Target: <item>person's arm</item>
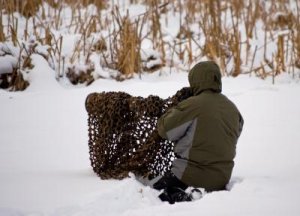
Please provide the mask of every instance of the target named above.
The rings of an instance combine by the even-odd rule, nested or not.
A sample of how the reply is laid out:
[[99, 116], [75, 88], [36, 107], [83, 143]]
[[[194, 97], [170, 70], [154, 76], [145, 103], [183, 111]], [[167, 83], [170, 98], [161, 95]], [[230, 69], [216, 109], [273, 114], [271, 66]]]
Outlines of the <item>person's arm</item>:
[[242, 131], [244, 123], [244, 120], [241, 114], [239, 114], [240, 118], [239, 123], [239, 132], [238, 137], [239, 137]]
[[180, 103], [176, 106], [167, 111], [163, 116], [159, 118], [158, 123], [158, 132], [160, 136], [164, 138], [172, 141], [176, 141], [180, 139], [183, 135], [184, 136], [187, 130], [192, 123], [193, 119], [192, 118], [191, 107], [189, 106], [189, 102], [186, 100]]

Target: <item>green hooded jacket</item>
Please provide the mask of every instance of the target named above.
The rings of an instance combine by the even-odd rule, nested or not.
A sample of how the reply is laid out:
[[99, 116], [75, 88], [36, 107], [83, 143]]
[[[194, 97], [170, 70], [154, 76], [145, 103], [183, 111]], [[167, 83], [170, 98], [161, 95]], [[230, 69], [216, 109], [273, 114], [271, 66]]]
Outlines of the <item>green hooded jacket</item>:
[[175, 142], [175, 148], [174, 150], [176, 157], [172, 165], [172, 171], [176, 177], [189, 186], [205, 188], [208, 191], [220, 190], [225, 189], [226, 184], [229, 182], [234, 164], [234, 159], [236, 152], [236, 147], [237, 141], [241, 133], [243, 125], [243, 118], [235, 105], [225, 96], [221, 93], [222, 87], [220, 70], [217, 64], [211, 61], [201, 62], [194, 66], [189, 73], [189, 83], [194, 95], [181, 102], [175, 107], [167, 111], [158, 121], [158, 131], [161, 137]]

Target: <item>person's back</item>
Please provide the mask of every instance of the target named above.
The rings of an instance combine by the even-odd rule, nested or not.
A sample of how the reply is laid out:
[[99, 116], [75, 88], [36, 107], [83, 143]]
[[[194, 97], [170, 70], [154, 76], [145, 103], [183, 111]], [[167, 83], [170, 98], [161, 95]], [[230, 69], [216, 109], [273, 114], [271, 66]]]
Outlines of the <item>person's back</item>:
[[243, 124], [243, 119], [235, 105], [225, 96], [221, 94], [222, 87], [221, 80], [221, 76], [219, 68], [214, 62], [199, 62], [189, 73], [189, 82], [194, 95], [178, 104], [159, 119], [158, 124], [158, 132], [164, 138], [175, 141], [175, 152], [176, 158], [173, 162], [172, 167], [172, 173], [187, 186], [199, 187], [204, 188], [208, 191], [219, 190], [224, 189], [230, 179], [233, 167], [237, 140], [240, 135]]
[[[234, 104], [223, 95], [211, 91], [207, 91], [190, 98], [183, 102], [179, 107], [183, 106], [186, 113], [186, 121], [192, 121], [190, 126], [187, 130], [187, 136], [182, 137], [176, 144], [175, 148], [175, 152], [178, 158], [174, 161], [172, 171], [174, 174], [186, 184], [196, 187], [201, 187], [207, 190], [219, 190], [224, 188], [230, 178], [232, 170], [234, 164], [233, 159], [235, 155], [236, 144], [239, 133], [239, 113]], [[185, 142], [189, 140], [192, 142]]]

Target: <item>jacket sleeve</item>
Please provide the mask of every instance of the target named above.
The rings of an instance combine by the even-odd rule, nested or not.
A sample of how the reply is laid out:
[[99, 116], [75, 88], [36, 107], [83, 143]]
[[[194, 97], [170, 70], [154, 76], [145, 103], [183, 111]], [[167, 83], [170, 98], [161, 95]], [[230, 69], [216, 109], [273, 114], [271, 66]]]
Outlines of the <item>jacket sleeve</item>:
[[244, 122], [244, 120], [241, 114], [239, 112], [239, 118], [240, 116], [239, 123], [239, 131], [238, 138], [240, 136], [243, 128]]
[[193, 121], [194, 120], [189, 118], [191, 118], [191, 111], [186, 100], [180, 103], [176, 106], [167, 111], [164, 115], [159, 118], [158, 123], [158, 132], [160, 136], [164, 138], [172, 141], [176, 141], [180, 139], [180, 138], [184, 136], [187, 130], [191, 125]]

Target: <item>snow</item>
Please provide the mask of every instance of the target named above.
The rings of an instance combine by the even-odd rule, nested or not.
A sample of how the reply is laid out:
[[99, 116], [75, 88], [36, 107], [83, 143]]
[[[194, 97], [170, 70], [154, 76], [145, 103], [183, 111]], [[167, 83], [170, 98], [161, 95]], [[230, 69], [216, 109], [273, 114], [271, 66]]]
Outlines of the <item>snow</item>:
[[142, 49], [140, 53], [141, 53], [141, 58], [144, 63], [145, 67], [148, 69], [155, 68], [153, 67], [158, 66], [162, 65], [162, 62], [160, 53], [152, 49]]
[[13, 45], [11, 42], [7, 42], [5, 43], [0, 43], [0, 54], [2, 55], [6, 54], [10, 54], [14, 56], [18, 56], [20, 51], [19, 52], [19, 48], [17, 48], [14, 46]]
[[12, 46], [8, 43], [5, 44], [1, 43], [0, 44], [0, 75], [3, 74], [9, 74], [13, 72], [13, 69], [17, 67], [18, 61], [17, 56], [16, 58], [17, 49]]
[[48, 56], [49, 54], [47, 50], [49, 48], [48, 44], [47, 46], [44, 46], [38, 45], [35, 49], [36, 52], [44, 56]]
[[0, 70], [0, 74], [9, 74], [13, 72], [13, 66], [11, 61], [8, 61], [11, 59], [7, 56], [0, 56], [0, 66], [1, 64]]
[[[93, 75], [97, 80], [87, 87], [71, 85], [67, 79], [59, 78], [43, 56], [48, 56], [47, 46], [38, 45], [31, 57], [34, 68], [21, 72], [30, 85], [24, 92], [9, 92], [0, 88], [0, 216], [108, 216], [173, 215], [268, 216], [285, 215], [296, 216], [300, 214], [299, 198], [300, 190], [300, 145], [299, 121], [300, 117], [300, 92], [299, 77], [291, 78], [291, 74], [285, 73], [275, 78], [274, 86], [271, 77], [263, 80], [254, 77], [254, 73], [249, 75], [241, 75], [236, 78], [223, 77], [223, 93], [235, 103], [243, 115], [245, 122], [244, 129], [238, 143], [234, 171], [226, 191], [207, 193], [200, 199], [193, 202], [171, 205], [161, 202], [157, 197], [159, 192], [140, 184], [133, 175], [123, 180], [102, 180], [93, 173], [89, 160], [87, 114], [84, 105], [86, 97], [89, 93], [107, 91], [123, 91], [135, 96], [157, 95], [163, 98], [173, 95], [178, 90], [188, 85], [187, 68], [192, 68], [190, 64], [180, 63], [178, 56], [172, 56], [172, 50], [166, 50], [167, 65], [175, 65], [171, 69], [166, 67], [155, 73], [136, 75], [131, 79], [121, 82], [110, 79], [117, 71], [102, 68], [100, 55], [92, 52], [90, 60], [95, 67]], [[61, 55], [66, 59], [67, 67], [75, 45], [82, 35], [71, 26], [72, 12], [67, 6], [62, 12], [64, 25], [58, 30], [50, 29], [57, 41], [63, 35]], [[247, 71], [251, 68], [260, 67], [264, 57], [265, 26], [262, 20], [256, 23], [255, 37], [249, 40], [251, 47], [249, 58], [242, 66]], [[13, 46], [12, 42], [0, 43], [0, 74], [9, 73], [17, 66], [21, 48]], [[162, 31], [165, 42], [176, 43], [180, 25], [178, 13], [161, 14]], [[153, 49], [153, 43], [148, 37], [142, 41], [142, 57], [148, 68], [161, 63], [160, 54]], [[23, 41], [26, 19], [15, 12], [14, 17], [19, 21], [18, 40], [26, 45], [36, 42], [32, 18], [28, 20], [29, 41]], [[120, 14], [127, 14], [127, 8], [133, 21], [149, 9], [139, 4], [128, 6], [129, 1], [117, 1], [120, 6]], [[289, 34], [288, 30], [278, 30], [272, 33], [275, 38], [267, 42], [266, 58], [271, 60], [277, 51], [277, 36]], [[95, 33], [87, 40], [87, 44], [95, 41], [110, 34], [107, 28]], [[197, 23], [190, 26], [191, 30], [199, 35], [198, 42], [202, 47], [206, 42]], [[83, 9], [77, 12], [86, 17], [99, 12], [92, 5], [88, 10]], [[245, 28], [242, 22], [239, 26], [241, 33], [241, 42], [246, 40]], [[193, 54], [204, 60], [199, 54], [198, 46], [193, 44]], [[75, 62], [78, 70], [82, 69], [83, 57]], [[45, 5], [45, 11], [50, 11], [49, 15], [54, 14], [54, 9]], [[296, 15], [296, 0], [290, 7]], [[143, 30], [143, 35], [149, 32], [149, 23]], [[101, 17], [111, 16], [109, 9]], [[229, 72], [233, 66], [232, 59], [227, 69]], [[231, 19], [225, 24], [230, 30]], [[8, 18], [5, 14], [3, 18], [5, 24]], [[57, 62], [53, 62], [51, 66], [55, 68]], [[267, 32], [268, 39], [273, 37]], [[296, 70], [295, 77], [300, 74]], [[256, 47], [258, 51], [254, 57]]]
[[48, 66], [48, 62], [40, 55], [36, 54], [33, 54], [31, 58], [32, 58], [32, 63], [34, 67], [30, 72], [29, 74], [26, 74], [28, 80], [29, 80], [30, 84], [28, 88], [28, 91], [49, 91], [50, 88], [51, 90], [52, 91], [57, 92], [58, 90], [62, 88], [56, 80], [55, 77], [55, 71]]
[[104, 215], [108, 216], [125, 215], [131, 216], [150, 215], [260, 215], [299, 215], [300, 209], [298, 198], [300, 190], [300, 170], [299, 145], [300, 135], [298, 131], [300, 115], [300, 85], [287, 75], [277, 78], [273, 86], [271, 79], [261, 80], [254, 77], [242, 76], [235, 78], [223, 77], [223, 92], [238, 106], [245, 120], [244, 130], [238, 144], [234, 172], [227, 191], [208, 193], [202, 198], [193, 202], [170, 205], [162, 202], [157, 198], [158, 192], [142, 185], [132, 176], [123, 180], [102, 180], [94, 174], [90, 165], [88, 150], [87, 119], [84, 103], [86, 97], [90, 92], [113, 91], [124, 91], [136, 96], [158, 95], [163, 98], [173, 95], [178, 89], [188, 85], [187, 73], [174, 71], [170, 74], [168, 68], [159, 73], [143, 74], [140, 80], [138, 77], [122, 82], [106, 79], [99, 79], [86, 88], [68, 88], [58, 83], [55, 79], [54, 72], [48, 65], [47, 61], [39, 55], [33, 55], [34, 68], [30, 74], [30, 87], [24, 92], [8, 92], [0, 89], [0, 129], [1, 133], [0, 154], [0, 215], [48, 215], [53, 216]]

